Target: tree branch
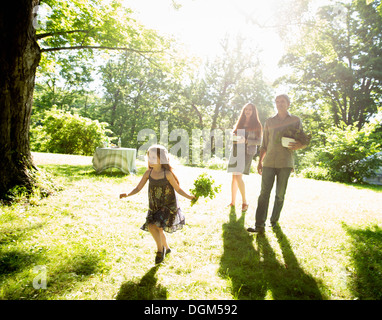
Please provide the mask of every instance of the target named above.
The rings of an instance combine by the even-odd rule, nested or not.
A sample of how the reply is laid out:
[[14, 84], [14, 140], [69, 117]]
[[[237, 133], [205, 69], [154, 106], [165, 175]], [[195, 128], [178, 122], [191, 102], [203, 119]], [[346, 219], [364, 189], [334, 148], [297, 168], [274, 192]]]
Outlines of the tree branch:
[[64, 47], [48, 48], [43, 48], [42, 47], [41, 52], [48, 52], [66, 50], [71, 50], [90, 49], [101, 49], [114, 50], [129, 51], [134, 52], [139, 54], [150, 53], [158, 53], [162, 51], [146, 51], [138, 50], [126, 47], [118, 47], [98, 46], [91, 46], [81, 45], [79, 46]]
[[89, 33], [89, 30], [74, 30], [70, 31], [65, 31], [53, 32], [40, 34], [36, 35], [36, 39], [39, 40], [43, 38], [44, 38], [57, 35], [62, 35], [76, 33]]
[[191, 102], [191, 107], [194, 109], [197, 114], [199, 118], [200, 129], [201, 128], [203, 128], [203, 122], [202, 115], [198, 109], [193, 102], [192, 104]]
[[89, 46], [81, 45], [79, 46], [65, 47], [47, 48], [43, 48], [42, 47], [41, 52], [49, 52], [65, 50], [71, 50], [92, 49], [114, 50], [127, 51], [135, 53], [141, 56], [152, 64], [159, 68], [160, 68], [160, 66], [151, 60], [149, 57], [145, 56], [145, 54], [154, 53], [160, 53], [164, 51], [138, 50], [126, 47], [119, 47], [97, 46]]

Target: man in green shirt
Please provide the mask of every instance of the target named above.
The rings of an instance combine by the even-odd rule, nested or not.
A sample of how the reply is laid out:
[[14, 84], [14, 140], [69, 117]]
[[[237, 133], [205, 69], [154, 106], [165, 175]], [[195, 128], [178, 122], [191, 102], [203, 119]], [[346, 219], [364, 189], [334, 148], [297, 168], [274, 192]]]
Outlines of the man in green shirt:
[[248, 228], [247, 231], [260, 233], [264, 232], [268, 209], [270, 195], [276, 176], [276, 193], [272, 215], [270, 220], [272, 228], [277, 225], [280, 215], [281, 210], [283, 206], [288, 180], [294, 166], [293, 151], [307, 147], [299, 141], [289, 143], [289, 147], [283, 147], [281, 143], [281, 132], [289, 128], [293, 128], [302, 130], [302, 123], [300, 118], [289, 113], [290, 100], [288, 96], [284, 94], [276, 97], [275, 101], [278, 112], [275, 116], [267, 119], [264, 126], [263, 141], [260, 150], [260, 156], [257, 169], [259, 174], [262, 175], [261, 191], [258, 200], [258, 204], [256, 212], [256, 220], [254, 228]]

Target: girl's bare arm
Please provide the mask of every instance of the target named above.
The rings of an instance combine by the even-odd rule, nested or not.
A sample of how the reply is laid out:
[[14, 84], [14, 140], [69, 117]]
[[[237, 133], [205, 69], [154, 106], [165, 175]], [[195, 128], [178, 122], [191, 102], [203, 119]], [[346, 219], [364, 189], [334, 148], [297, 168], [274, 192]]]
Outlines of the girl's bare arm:
[[192, 195], [187, 194], [179, 185], [177, 181], [175, 179], [172, 173], [167, 171], [166, 172], [166, 177], [167, 179], [173, 187], [175, 191], [184, 197], [190, 200], [194, 199], [195, 197]]
[[122, 198], [131, 196], [137, 193], [143, 188], [147, 181], [149, 177], [150, 170], [147, 170], [144, 174], [142, 178], [136, 187], [129, 193], [128, 194], [124, 193], [120, 194], [120, 199]]

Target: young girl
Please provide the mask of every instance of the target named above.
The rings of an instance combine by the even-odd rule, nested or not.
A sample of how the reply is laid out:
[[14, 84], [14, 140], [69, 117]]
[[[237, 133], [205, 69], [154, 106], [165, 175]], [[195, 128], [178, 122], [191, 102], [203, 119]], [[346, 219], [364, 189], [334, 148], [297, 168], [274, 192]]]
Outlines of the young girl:
[[[262, 126], [259, 120], [258, 112], [256, 106], [248, 102], [242, 109], [240, 116], [233, 131], [233, 136], [236, 137], [228, 164], [228, 172], [232, 172], [231, 199], [229, 206], [234, 207], [235, 205], [237, 192], [239, 189], [242, 197], [242, 211], [246, 211], [248, 208], [245, 192], [245, 185], [241, 175], [249, 175], [252, 160], [257, 151], [257, 145], [261, 145], [262, 133]], [[238, 154], [238, 144], [244, 143], [244, 147], [240, 150], [246, 150], [242, 155]], [[238, 129], [245, 129], [245, 136], [238, 136]], [[240, 161], [245, 164], [241, 167], [237, 165]], [[245, 159], [237, 159], [241, 156]]]
[[157, 251], [155, 259], [156, 264], [162, 262], [166, 254], [171, 253], [164, 231], [171, 233], [183, 228], [185, 222], [185, 218], [178, 205], [177, 197], [175, 191], [181, 195], [191, 200], [195, 197], [182, 190], [172, 168], [169, 164], [168, 152], [162, 145], [153, 145], [147, 150], [148, 164], [148, 169], [144, 174], [138, 185], [128, 194], [124, 193], [120, 194], [120, 198], [128, 197], [138, 193], [149, 179], [149, 188], [148, 192], [149, 200], [149, 209], [147, 214], [146, 221], [141, 228], [142, 230], [149, 231], [155, 240], [157, 247]]

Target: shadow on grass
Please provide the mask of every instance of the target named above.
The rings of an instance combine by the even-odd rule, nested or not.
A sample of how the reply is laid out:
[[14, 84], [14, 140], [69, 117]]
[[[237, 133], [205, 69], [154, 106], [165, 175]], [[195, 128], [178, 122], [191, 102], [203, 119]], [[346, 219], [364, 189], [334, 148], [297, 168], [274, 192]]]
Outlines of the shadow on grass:
[[[103, 262], [105, 257], [93, 252], [87, 248], [83, 248], [83, 251], [74, 253], [66, 257], [62, 257], [59, 265], [49, 265], [49, 258], [45, 252], [39, 252], [31, 253], [26, 250], [14, 249], [4, 252], [0, 252], [0, 287], [1, 285], [0, 299], [15, 300], [34, 300], [57, 299], [61, 298], [67, 293], [74, 291], [79, 288], [90, 278], [97, 274], [107, 270]], [[46, 271], [44, 278], [46, 281], [46, 288], [34, 288], [35, 282], [39, 274], [33, 269], [38, 266], [43, 267]], [[37, 280], [37, 284], [41, 283]]]
[[28, 227], [6, 227], [0, 229], [0, 282], [3, 280], [4, 276], [19, 272], [27, 268], [38, 260], [38, 255], [32, 252], [26, 252], [14, 246], [19, 242], [22, 241], [29, 237], [31, 232], [38, 229], [42, 228], [43, 224], [39, 223]]
[[13, 249], [6, 252], [0, 252], [0, 281], [5, 277], [10, 275], [21, 271], [27, 268], [33, 264], [38, 260], [38, 255], [34, 253], [29, 253], [21, 250]]
[[363, 299], [382, 300], [382, 229], [376, 225], [373, 228], [359, 229], [352, 228], [344, 224], [343, 226], [352, 239], [352, 247], [351, 256], [354, 268], [354, 272], [351, 277], [350, 284], [350, 289], [356, 298]]
[[142, 278], [139, 282], [129, 281], [123, 284], [122, 285], [116, 297], [116, 300], [164, 300], [168, 298], [167, 289], [159, 284], [157, 286], [157, 279], [155, 275], [160, 265], [156, 265], [147, 272]]
[[235, 211], [231, 209], [229, 217], [229, 222], [223, 225], [223, 232], [224, 252], [220, 264], [220, 274], [223, 278], [230, 279], [232, 284], [232, 294], [235, 299], [273, 299], [277, 300], [292, 299], [302, 299], [306, 300], [315, 299], [324, 299], [318, 287], [316, 280], [301, 268], [295, 256], [288, 239], [282, 231], [280, 227], [274, 230], [276, 236], [282, 252], [285, 263], [281, 263], [278, 259], [265, 234], [255, 236], [255, 247], [253, 242], [254, 237], [247, 232], [244, 226], [245, 216], [243, 212], [238, 220]]

